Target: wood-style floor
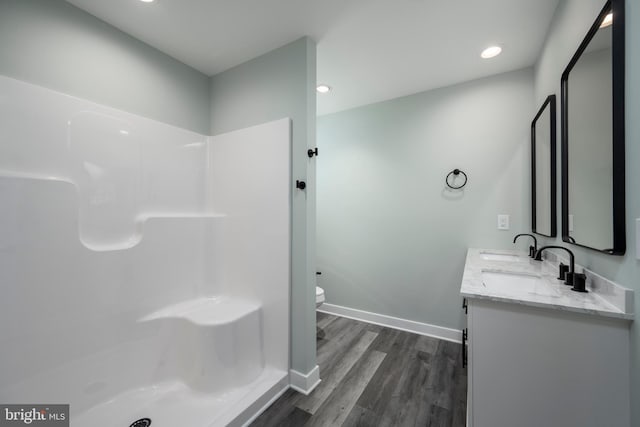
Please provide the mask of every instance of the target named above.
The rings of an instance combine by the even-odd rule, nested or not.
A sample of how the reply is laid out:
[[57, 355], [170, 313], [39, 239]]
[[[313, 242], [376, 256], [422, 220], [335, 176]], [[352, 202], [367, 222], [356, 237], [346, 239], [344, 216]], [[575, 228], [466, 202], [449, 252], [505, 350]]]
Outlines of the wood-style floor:
[[268, 426], [272, 427], [361, 426], [418, 426], [465, 427], [466, 409], [466, 370], [462, 368], [460, 344], [445, 341], [322, 313], [317, 313], [317, 358], [322, 381], [310, 395], [305, 396], [290, 389], [252, 423], [253, 427]]

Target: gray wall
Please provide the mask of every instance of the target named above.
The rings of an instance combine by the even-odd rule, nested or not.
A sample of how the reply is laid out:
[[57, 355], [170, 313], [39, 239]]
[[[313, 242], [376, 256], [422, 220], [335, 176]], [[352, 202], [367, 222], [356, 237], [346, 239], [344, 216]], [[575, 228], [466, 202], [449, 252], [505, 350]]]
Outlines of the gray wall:
[[[533, 74], [530, 68], [320, 117], [318, 121], [318, 143], [321, 153], [318, 165], [318, 267], [328, 303], [461, 330], [462, 324], [460, 286], [467, 247], [513, 248], [512, 235], [529, 229], [529, 212], [524, 210], [523, 195], [529, 193], [529, 130], [533, 112]], [[468, 174], [468, 183], [463, 191], [453, 192], [445, 188], [445, 175], [455, 168], [460, 168]], [[511, 214], [511, 231], [497, 231], [497, 214]], [[526, 248], [524, 240], [518, 247]]]
[[209, 132], [209, 81], [208, 77], [86, 13], [62, 0], [0, 0], [0, 74], [39, 85], [205, 134]]
[[[640, 182], [640, 123], [637, 119], [640, 115], [640, 3], [636, 0], [626, 0], [626, 182], [627, 252], [623, 257], [611, 256], [569, 245], [576, 255], [576, 261], [594, 271], [635, 291], [635, 300], [636, 314], [640, 308], [640, 263], [637, 259], [635, 240], [636, 227], [635, 220], [640, 217], [640, 193], [637, 189]], [[535, 99], [537, 105], [550, 93], [560, 93], [560, 80], [561, 74], [605, 2], [601, 0], [561, 0], [553, 20], [546, 42], [535, 70]], [[640, 425], [640, 379], [640, 328], [636, 320], [631, 326], [631, 355], [632, 367], [631, 378], [632, 426]], [[547, 243], [565, 244], [559, 239], [543, 239]], [[560, 137], [560, 125], [558, 131], [558, 142]], [[558, 220], [560, 225], [560, 212], [558, 212]], [[558, 121], [560, 112], [558, 108]]]
[[303, 191], [292, 188], [292, 310], [291, 314], [292, 342], [291, 367], [302, 373], [307, 373], [316, 366], [315, 341], [315, 159], [311, 160], [306, 156], [307, 147], [315, 147], [315, 115], [316, 47], [314, 42], [306, 37], [214, 76], [211, 83], [211, 135], [217, 134], [286, 117], [291, 118], [293, 127], [292, 158], [292, 178], [307, 181], [307, 189]]

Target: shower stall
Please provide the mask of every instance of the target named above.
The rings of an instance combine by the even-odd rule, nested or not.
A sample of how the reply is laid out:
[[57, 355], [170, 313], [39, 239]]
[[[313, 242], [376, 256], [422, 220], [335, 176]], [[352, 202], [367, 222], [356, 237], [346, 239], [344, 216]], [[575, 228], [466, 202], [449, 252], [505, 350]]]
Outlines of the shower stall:
[[290, 119], [285, 119], [212, 137], [199, 134], [6, 77], [0, 76], [0, 340], [0, 402], [27, 404], [70, 404], [71, 426], [129, 426], [141, 419], [148, 419], [154, 427], [243, 425], [288, 386], [290, 289]]

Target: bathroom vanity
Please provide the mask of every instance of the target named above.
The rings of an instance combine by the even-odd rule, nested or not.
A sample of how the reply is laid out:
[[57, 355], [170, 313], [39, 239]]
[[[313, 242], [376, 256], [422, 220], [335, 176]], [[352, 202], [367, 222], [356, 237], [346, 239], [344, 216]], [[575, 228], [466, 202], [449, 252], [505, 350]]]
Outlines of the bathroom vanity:
[[632, 308], [633, 292], [581, 268], [575, 269], [586, 274], [589, 293], [576, 293], [557, 278], [557, 265], [554, 260], [534, 261], [523, 252], [469, 249], [461, 288], [468, 327], [464, 330], [466, 362], [468, 367], [468, 427], [531, 427], [548, 426], [613, 427], [630, 425], [629, 360], [629, 326], [633, 317]]

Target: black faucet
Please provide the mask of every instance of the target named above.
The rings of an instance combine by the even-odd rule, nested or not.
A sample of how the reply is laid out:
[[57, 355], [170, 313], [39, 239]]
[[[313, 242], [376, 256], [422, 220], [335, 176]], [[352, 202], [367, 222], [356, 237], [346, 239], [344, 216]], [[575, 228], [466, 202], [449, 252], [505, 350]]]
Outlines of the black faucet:
[[537, 250], [537, 240], [535, 236], [531, 234], [523, 233], [515, 236], [512, 243], [516, 243], [516, 241], [519, 237], [524, 236], [530, 236], [532, 239], [533, 237], [534, 245], [529, 247], [529, 257], [533, 258], [534, 257]]
[[559, 276], [560, 278], [565, 277], [564, 283], [567, 285], [574, 285], [575, 265], [575, 259], [574, 255], [572, 251], [564, 247], [560, 246], [545, 246], [541, 248], [536, 252], [534, 260], [542, 261], [542, 252], [547, 249], [551, 249], [551, 248], [564, 250], [568, 252], [570, 260], [569, 270], [568, 272], [564, 272], [561, 266]]

